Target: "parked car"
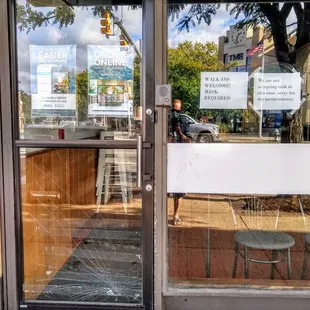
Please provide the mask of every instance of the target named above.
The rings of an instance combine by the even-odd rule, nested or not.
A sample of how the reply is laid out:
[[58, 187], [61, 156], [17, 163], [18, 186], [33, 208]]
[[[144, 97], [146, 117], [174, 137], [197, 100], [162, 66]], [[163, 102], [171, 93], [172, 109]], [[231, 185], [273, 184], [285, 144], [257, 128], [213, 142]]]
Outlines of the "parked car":
[[192, 136], [193, 140], [193, 142], [200, 143], [208, 143], [215, 142], [219, 140], [219, 128], [217, 125], [209, 123], [200, 123], [193, 118], [188, 115], [185, 114], [181, 114], [181, 118], [183, 123], [189, 125], [189, 130]]

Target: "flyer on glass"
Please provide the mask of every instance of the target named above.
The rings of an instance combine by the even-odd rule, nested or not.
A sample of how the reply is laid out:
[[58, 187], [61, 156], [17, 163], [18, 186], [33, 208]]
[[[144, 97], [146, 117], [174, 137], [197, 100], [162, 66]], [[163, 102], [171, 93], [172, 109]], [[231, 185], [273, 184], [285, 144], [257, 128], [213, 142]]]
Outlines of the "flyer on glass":
[[201, 72], [200, 100], [200, 109], [247, 109], [248, 89], [248, 72]]
[[46, 117], [50, 116], [57, 117], [76, 117], [76, 45], [30, 45], [31, 77], [31, 94], [32, 100], [31, 111], [32, 117]]
[[301, 78], [300, 73], [296, 72], [297, 73], [254, 73], [254, 89], [253, 93], [254, 103], [254, 110], [292, 110], [300, 108], [301, 96]]
[[133, 48], [130, 46], [124, 48], [118, 45], [88, 45], [88, 97], [89, 101], [88, 108], [88, 115], [92, 116], [128, 117], [133, 115], [133, 76], [134, 58], [135, 54]]

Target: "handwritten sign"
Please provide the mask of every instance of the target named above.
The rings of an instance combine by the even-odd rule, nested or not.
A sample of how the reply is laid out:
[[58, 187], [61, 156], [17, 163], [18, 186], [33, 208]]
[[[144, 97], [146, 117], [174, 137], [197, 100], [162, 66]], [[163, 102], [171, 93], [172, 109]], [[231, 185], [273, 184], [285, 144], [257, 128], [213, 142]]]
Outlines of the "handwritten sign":
[[300, 105], [301, 97], [301, 80], [300, 73], [255, 73], [254, 76], [254, 94], [253, 92], [254, 108], [256, 110], [282, 110], [299, 109]]
[[202, 72], [201, 75], [200, 102], [200, 109], [247, 109], [248, 72]]

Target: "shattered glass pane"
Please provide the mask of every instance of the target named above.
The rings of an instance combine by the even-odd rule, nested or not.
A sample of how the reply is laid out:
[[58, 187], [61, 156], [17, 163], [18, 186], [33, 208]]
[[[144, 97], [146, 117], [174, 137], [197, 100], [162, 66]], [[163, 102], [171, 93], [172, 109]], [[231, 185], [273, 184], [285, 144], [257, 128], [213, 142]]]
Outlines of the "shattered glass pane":
[[[107, 161], [106, 151], [89, 149], [53, 149], [35, 150], [23, 149], [21, 153], [23, 231], [24, 261], [24, 299], [29, 300], [38, 300], [90, 302], [125, 303], [138, 304], [142, 302], [142, 256], [141, 233], [141, 196], [140, 189], [136, 187], [136, 150], [109, 150], [111, 156]], [[102, 158], [106, 161], [103, 165]]]

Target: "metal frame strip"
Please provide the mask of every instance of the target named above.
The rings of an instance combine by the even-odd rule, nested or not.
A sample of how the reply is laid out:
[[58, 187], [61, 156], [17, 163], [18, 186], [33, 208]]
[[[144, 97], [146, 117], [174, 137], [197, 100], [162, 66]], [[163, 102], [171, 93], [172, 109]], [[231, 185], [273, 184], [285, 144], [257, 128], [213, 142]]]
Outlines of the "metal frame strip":
[[12, 66], [12, 59], [15, 59], [11, 50], [12, 38], [9, 31], [11, 25], [12, 7], [9, 2], [4, 0], [0, 2], [0, 39], [2, 43], [0, 51], [0, 59], [1, 99], [1, 103], [2, 157], [3, 168], [2, 172], [5, 179], [3, 183], [3, 205], [4, 211], [3, 215], [4, 219], [4, 224], [2, 228], [2, 232], [4, 237], [5, 247], [4, 259], [5, 261], [5, 269], [6, 297], [5, 295], [6, 303], [5, 308], [10, 309], [19, 309], [18, 294], [18, 289], [16, 268], [18, 259], [16, 249], [15, 203], [14, 190], [15, 186], [14, 177], [14, 170], [13, 157], [14, 157], [12, 124], [13, 120], [12, 113], [12, 94], [15, 90], [12, 84], [11, 75], [11, 70], [13, 71], [15, 65]]
[[[156, 309], [163, 309], [163, 300], [162, 291], [166, 284], [166, 275], [167, 271], [166, 256], [167, 220], [167, 199], [165, 193], [167, 192], [166, 185], [166, 161], [167, 119], [167, 108], [156, 106], [157, 122], [155, 125], [155, 207], [155, 267], [155, 290], [154, 303]], [[155, 60], [156, 68], [155, 66], [156, 84], [167, 84], [167, 37], [168, 33], [167, 28], [167, 1], [163, 0], [156, 0], [156, 7], [155, 11], [156, 17], [155, 31], [156, 35], [155, 41], [157, 42], [156, 47]]]
[[[151, 178], [143, 178], [142, 185], [143, 204], [142, 211], [143, 252], [143, 296], [146, 309], [153, 309], [154, 305], [154, 158], [154, 147], [143, 149], [142, 160], [142, 176], [148, 176]], [[143, 0], [143, 19], [142, 56], [143, 66], [142, 70], [143, 78], [143, 95], [142, 93], [144, 121], [143, 126], [143, 141], [148, 142], [154, 145], [154, 118], [155, 96], [155, 13], [155, 0]], [[152, 114], [146, 114], [146, 110], [151, 110]]]
[[108, 149], [137, 149], [137, 140], [120, 141], [116, 140], [107, 141], [103, 140], [78, 140], [74, 141], [58, 140], [46, 140], [42, 141], [38, 140], [15, 140], [15, 146], [22, 148], [60, 148], [85, 148]]
[[[4, 194], [4, 189], [3, 184], [4, 186], [3, 162], [2, 149], [0, 152], [0, 220], [1, 238], [0, 240], [1, 244], [0, 248], [1, 254], [2, 259], [0, 261], [2, 272], [0, 279], [1, 283], [0, 284], [1, 289], [0, 290], [0, 306], [1, 310], [6, 304], [7, 306], [7, 301], [5, 297], [6, 295], [7, 290], [6, 281], [6, 266], [4, 256], [5, 258], [5, 238], [4, 229], [5, 225], [4, 216], [4, 199], [3, 192]], [[2, 129], [0, 125], [0, 145], [2, 145]], [[1, 106], [1, 80], [0, 78], [0, 108]], [[1, 118], [1, 111], [0, 113], [0, 120]], [[1, 38], [1, 33], [0, 36]], [[1, 51], [0, 54], [1, 56]]]

